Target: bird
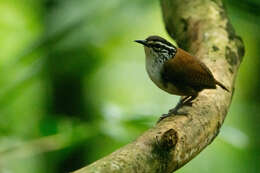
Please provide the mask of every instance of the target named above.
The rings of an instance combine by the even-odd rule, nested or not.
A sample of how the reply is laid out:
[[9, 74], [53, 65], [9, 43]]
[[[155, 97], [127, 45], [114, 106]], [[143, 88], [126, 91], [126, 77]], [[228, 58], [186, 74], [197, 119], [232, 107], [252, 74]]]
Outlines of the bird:
[[146, 70], [151, 80], [161, 89], [165, 91], [170, 94], [177, 95], [182, 97], [180, 101], [176, 107], [172, 110], [170, 110], [171, 113], [178, 114], [177, 109], [182, 105], [188, 103], [192, 103], [193, 100], [196, 99], [199, 93], [200, 92], [205, 89], [216, 89], [217, 85], [228, 92], [230, 91], [222, 83], [215, 79], [211, 71], [201, 60], [182, 49], [175, 46], [171, 43], [165, 39], [159, 36], [154, 35], [150, 36], [144, 40], [136, 40], [134, 41], [141, 44], [144, 45]]

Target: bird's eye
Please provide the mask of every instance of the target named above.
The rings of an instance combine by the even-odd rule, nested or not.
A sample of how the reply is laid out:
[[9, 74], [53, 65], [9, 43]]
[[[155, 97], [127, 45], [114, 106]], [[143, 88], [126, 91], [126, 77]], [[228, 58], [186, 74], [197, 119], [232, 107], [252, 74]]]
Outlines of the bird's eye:
[[152, 47], [154, 51], [159, 52], [162, 50], [161, 46], [157, 44], [153, 44]]
[[153, 47], [154, 51], [159, 52], [161, 51], [161, 48], [157, 47]]

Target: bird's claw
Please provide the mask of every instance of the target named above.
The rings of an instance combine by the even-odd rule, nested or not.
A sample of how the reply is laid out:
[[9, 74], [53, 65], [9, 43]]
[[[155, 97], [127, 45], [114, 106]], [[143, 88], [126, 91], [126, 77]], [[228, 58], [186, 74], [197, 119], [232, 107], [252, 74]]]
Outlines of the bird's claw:
[[157, 122], [158, 123], [164, 119], [172, 115], [168, 113], [169, 114], [162, 114]]

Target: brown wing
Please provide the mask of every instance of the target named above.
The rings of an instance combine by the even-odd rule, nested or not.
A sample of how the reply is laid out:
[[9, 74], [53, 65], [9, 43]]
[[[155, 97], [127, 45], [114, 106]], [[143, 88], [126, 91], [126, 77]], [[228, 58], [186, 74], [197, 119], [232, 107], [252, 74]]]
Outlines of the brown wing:
[[212, 74], [205, 64], [204, 64], [198, 59], [189, 54], [183, 50], [179, 48], [178, 47], [175, 57], [165, 62], [163, 71], [162, 72], [162, 78], [163, 78], [165, 82], [169, 82], [175, 85], [179, 85], [180, 87], [185, 86], [190, 87], [199, 92], [203, 89], [208, 88], [216, 88], [215, 80]]

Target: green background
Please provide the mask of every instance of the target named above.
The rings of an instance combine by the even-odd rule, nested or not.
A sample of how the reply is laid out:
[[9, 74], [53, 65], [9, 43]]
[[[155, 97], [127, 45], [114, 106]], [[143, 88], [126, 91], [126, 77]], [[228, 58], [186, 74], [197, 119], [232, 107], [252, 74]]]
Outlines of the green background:
[[[136, 39], [143, 39], [150, 35], [159, 35], [171, 40], [164, 29], [159, 1], [154, 0], [19, 0], [0, 0], [0, 173], [53, 173], [73, 171], [102, 157], [135, 139], [147, 129], [153, 126], [161, 114], [165, 113], [176, 104], [179, 98], [168, 94], [157, 88], [148, 77], [145, 70], [143, 48], [132, 41]], [[194, 159], [177, 172], [182, 173], [201, 172], [205, 173], [209, 172], [216, 173], [222, 172], [235, 173], [247, 172], [252, 173], [260, 173], [260, 67], [260, 31], [260, 2], [256, 0], [224, 0], [229, 17], [236, 31], [244, 40], [246, 52], [238, 74], [235, 93], [231, 107], [219, 135], [213, 143]]]

